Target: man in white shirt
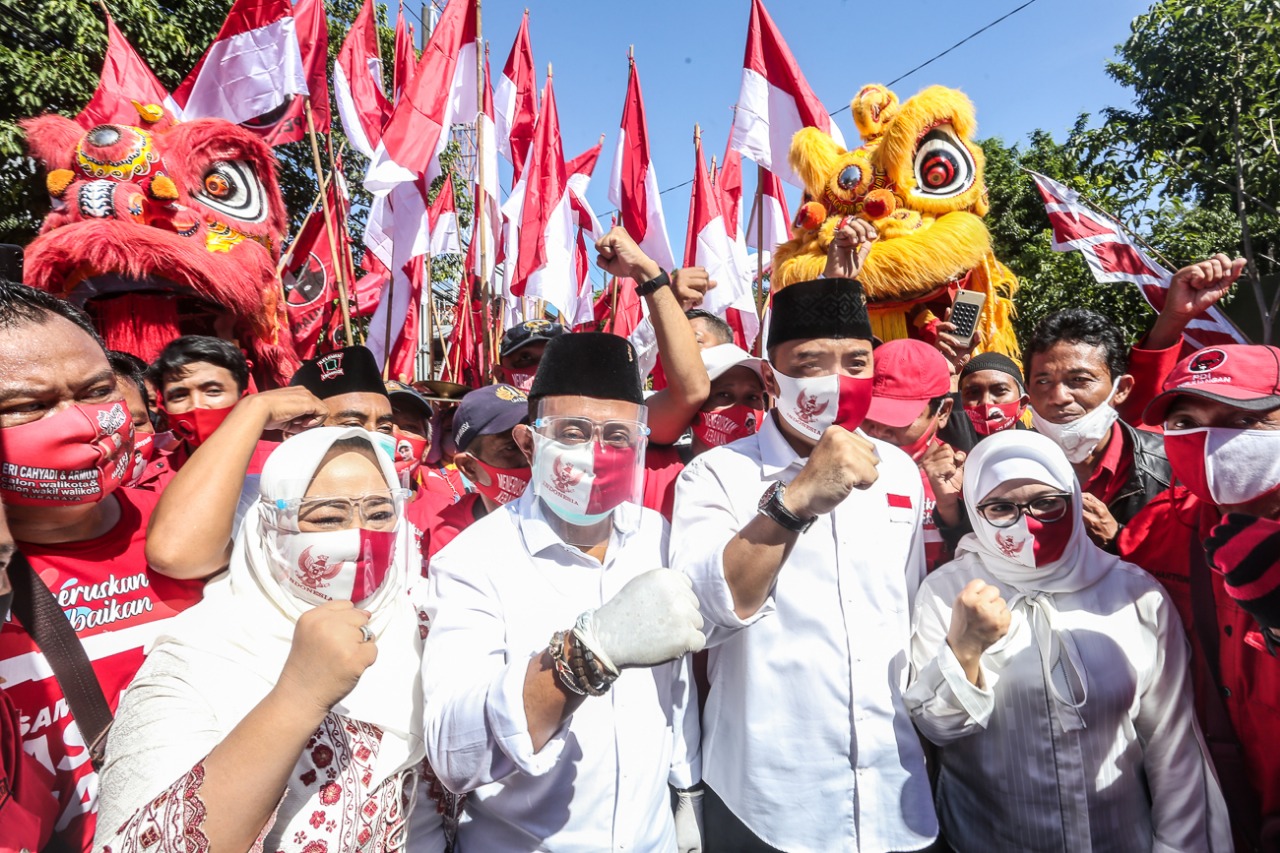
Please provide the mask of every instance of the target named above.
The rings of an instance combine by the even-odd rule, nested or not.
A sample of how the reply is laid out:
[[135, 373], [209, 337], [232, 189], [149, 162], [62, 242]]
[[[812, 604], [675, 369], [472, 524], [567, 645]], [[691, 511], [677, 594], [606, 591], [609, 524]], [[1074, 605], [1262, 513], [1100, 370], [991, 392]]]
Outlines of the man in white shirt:
[[[452, 792], [469, 795], [457, 838], [460, 849], [487, 851], [701, 851], [694, 787], [701, 779], [695, 692], [686, 653], [702, 648], [701, 619], [687, 577], [662, 566], [666, 563], [667, 525], [659, 514], [639, 506], [647, 428], [635, 353], [626, 339], [606, 334], [566, 334], [548, 343], [529, 396], [534, 422], [516, 426], [512, 434], [532, 465], [532, 480], [523, 495], [470, 526], [432, 559], [426, 608], [431, 624], [424, 665], [428, 757], [437, 777]], [[678, 791], [674, 819], [669, 785]]]
[[936, 838], [937, 826], [921, 745], [901, 698], [908, 674], [911, 602], [924, 573], [920, 477], [909, 457], [889, 444], [868, 438], [858, 429], [870, 403], [873, 370], [871, 328], [860, 284], [852, 279], [833, 278], [795, 284], [774, 294], [763, 383], [777, 405], [757, 434], [698, 456], [682, 474], [677, 490], [672, 536], [672, 566], [690, 575], [707, 621], [710, 690], [704, 714], [703, 757], [708, 851], [911, 851], [927, 848]]

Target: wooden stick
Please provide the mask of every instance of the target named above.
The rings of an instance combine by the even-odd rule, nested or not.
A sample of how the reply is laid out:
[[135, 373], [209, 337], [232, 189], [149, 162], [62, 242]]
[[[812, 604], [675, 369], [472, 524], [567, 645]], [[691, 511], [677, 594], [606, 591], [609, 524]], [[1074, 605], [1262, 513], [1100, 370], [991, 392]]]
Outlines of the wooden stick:
[[338, 256], [336, 240], [332, 220], [332, 213], [327, 199], [329, 186], [325, 179], [325, 174], [322, 166], [316, 129], [309, 99], [304, 102], [304, 111], [306, 116], [316, 175], [320, 185], [325, 226], [331, 257], [335, 262], [335, 276], [338, 288], [346, 343], [351, 346], [354, 342], [348, 300], [348, 295], [344, 272], [341, 265], [336, 263]]
[[[475, 210], [473, 218], [473, 239], [479, 239], [480, 283], [480, 293], [482, 304], [488, 305], [492, 297], [488, 280], [484, 273], [487, 268], [486, 223], [484, 148], [484, 135], [482, 131], [482, 118], [484, 114], [485, 76], [485, 61], [486, 51], [476, 50], [477, 110], [475, 122], [476, 144], [476, 165]], [[487, 327], [481, 340], [481, 352], [482, 368], [487, 374], [491, 363], [492, 347], [491, 332]], [[475, 21], [477, 44], [483, 44], [482, 15], [482, 0], [476, 0]]]
[[758, 315], [763, 319], [764, 308], [763, 271], [763, 229], [764, 223], [763, 200], [763, 188], [766, 171], [763, 166], [758, 166], [758, 175], [755, 201], [757, 212], [757, 264], [756, 297]]
[[322, 189], [316, 195], [306, 213], [303, 217], [300, 224], [299, 229], [288, 242], [288, 247], [283, 253], [277, 265], [276, 276], [280, 277], [291, 260], [296, 248], [296, 242], [301, 230], [307, 219], [315, 210], [317, 206], [324, 197], [324, 193]]
[[432, 282], [432, 270], [431, 255], [428, 251], [424, 263], [424, 290], [427, 298], [426, 317], [426, 323], [428, 334], [427, 379], [432, 381], [435, 377], [434, 360], [434, 342], [435, 338], [434, 317], [434, 294]]

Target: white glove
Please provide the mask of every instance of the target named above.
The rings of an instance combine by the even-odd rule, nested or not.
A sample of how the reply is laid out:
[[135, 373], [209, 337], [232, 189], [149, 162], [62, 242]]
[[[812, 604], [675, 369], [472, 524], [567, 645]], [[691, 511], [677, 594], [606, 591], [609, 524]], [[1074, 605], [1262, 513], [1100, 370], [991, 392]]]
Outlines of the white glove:
[[701, 853], [703, 845], [703, 790], [678, 791], [674, 814], [678, 853]]
[[653, 666], [705, 648], [705, 638], [701, 631], [703, 622], [690, 580], [684, 574], [662, 567], [632, 578], [616, 595], [595, 611], [588, 611], [579, 618], [576, 629], [585, 645], [598, 654], [607, 668], [644, 667]]

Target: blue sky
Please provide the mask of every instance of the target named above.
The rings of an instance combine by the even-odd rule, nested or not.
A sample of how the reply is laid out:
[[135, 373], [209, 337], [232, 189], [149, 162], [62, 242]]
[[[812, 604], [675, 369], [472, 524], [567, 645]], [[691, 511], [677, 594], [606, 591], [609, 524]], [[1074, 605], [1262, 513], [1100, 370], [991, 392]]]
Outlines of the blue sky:
[[[529, 9], [531, 41], [540, 87], [552, 62], [566, 157], [574, 156], [607, 134], [588, 197], [599, 215], [610, 211], [606, 187], [626, 87], [628, 46], [633, 45], [644, 94], [653, 162], [663, 189], [685, 182], [693, 175], [693, 126], [701, 123], [705, 155], [723, 154], [739, 84], [751, 0], [658, 0], [628, 3], [579, 0], [483, 0], [484, 37], [490, 42], [493, 74], [501, 71], [526, 5]], [[1129, 33], [1130, 20], [1150, 7], [1149, 0], [1040, 0], [893, 87], [903, 100], [926, 85], [941, 84], [964, 90], [976, 104], [980, 135], [1018, 141], [1039, 127], [1061, 138], [1079, 113], [1130, 104], [1129, 93], [1107, 78], [1105, 64]], [[1020, 4], [1024, 0], [904, 0], [881, 2], [766, 0], [766, 5], [812, 87], [830, 111], [843, 107], [864, 83], [890, 81]], [[662, 197], [676, 259], [682, 256], [690, 190], [685, 186]], [[847, 110], [835, 117], [850, 145], [858, 137]], [[747, 194], [754, 189], [754, 169], [744, 162]], [[510, 186], [510, 169], [503, 161], [503, 188]], [[415, 8], [418, 0], [408, 0], [406, 14]]]

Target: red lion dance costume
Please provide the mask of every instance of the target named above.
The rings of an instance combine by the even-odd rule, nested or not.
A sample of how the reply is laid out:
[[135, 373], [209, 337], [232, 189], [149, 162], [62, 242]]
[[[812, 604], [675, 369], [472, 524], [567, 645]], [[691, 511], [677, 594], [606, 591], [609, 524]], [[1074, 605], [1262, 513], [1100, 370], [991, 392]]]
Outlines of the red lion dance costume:
[[299, 365], [287, 320], [276, 266], [287, 217], [275, 174], [275, 159], [269, 147], [252, 133], [221, 119], [205, 119], [175, 124], [158, 105], [137, 106], [138, 124], [102, 124], [87, 131], [71, 119], [51, 114], [22, 122], [31, 154], [45, 167], [52, 209], [25, 255], [25, 283], [68, 299], [88, 312], [108, 345], [152, 361], [167, 342], [183, 334], [206, 334], [236, 340], [247, 350], [260, 384], [284, 385]]

